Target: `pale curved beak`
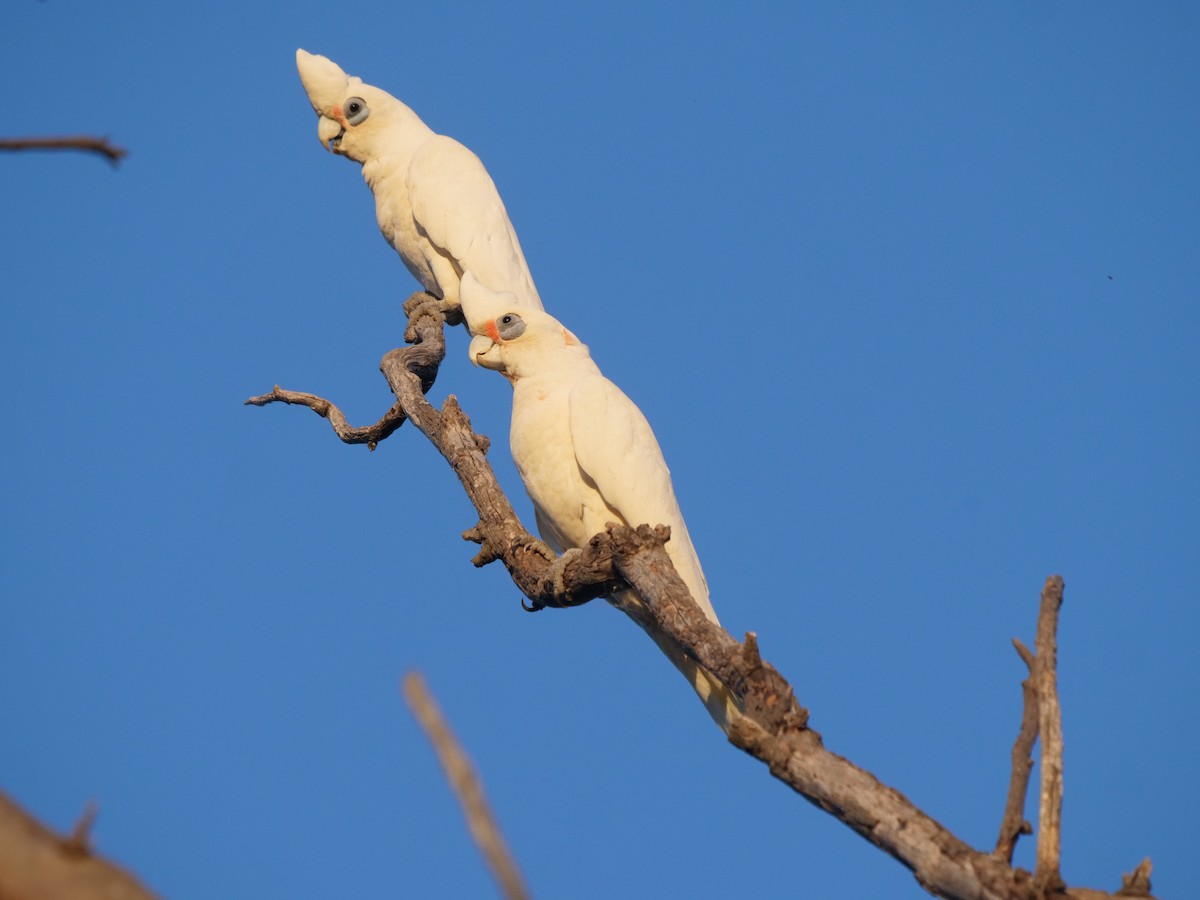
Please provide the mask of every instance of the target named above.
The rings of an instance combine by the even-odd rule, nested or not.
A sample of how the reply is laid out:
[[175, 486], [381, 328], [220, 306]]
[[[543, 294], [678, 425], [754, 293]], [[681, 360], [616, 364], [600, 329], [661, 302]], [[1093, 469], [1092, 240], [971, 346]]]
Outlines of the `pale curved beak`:
[[502, 365], [499, 346], [489, 337], [485, 335], [475, 335], [469, 345], [468, 352], [469, 358], [473, 365], [491, 369], [500, 369]]
[[341, 124], [332, 118], [323, 115], [319, 117], [318, 136], [322, 146], [330, 152], [339, 153], [339, 146], [344, 130]]

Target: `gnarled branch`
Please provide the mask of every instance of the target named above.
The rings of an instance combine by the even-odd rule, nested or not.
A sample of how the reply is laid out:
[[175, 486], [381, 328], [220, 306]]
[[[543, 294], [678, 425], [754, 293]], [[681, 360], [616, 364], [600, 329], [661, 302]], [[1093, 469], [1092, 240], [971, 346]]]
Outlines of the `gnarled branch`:
[[[403, 304], [409, 320], [404, 339], [412, 346], [391, 352], [391, 364], [411, 372], [419, 379], [422, 394], [432, 388], [445, 353], [445, 345], [440, 300], [427, 293], [418, 291]], [[373, 425], [359, 427], [351, 426], [338, 406], [315, 394], [285, 390], [276, 385], [270, 393], [251, 397], [244, 401], [245, 405], [265, 406], [277, 402], [305, 406], [329, 421], [334, 431], [343, 442], [350, 444], [366, 444], [370, 450], [401, 427], [407, 418], [403, 405], [399, 400]]]
[[[653, 618], [654, 633], [665, 636], [705, 669], [717, 676], [735, 697], [740, 711], [728, 728], [730, 742], [766, 764], [773, 775], [908, 867], [923, 886], [936, 896], [977, 900], [1024, 900], [1049, 895], [1086, 900], [1110, 896], [1097, 890], [1061, 887], [1054, 858], [1053, 877], [1035, 876], [1010, 865], [1008, 814], [996, 852], [986, 853], [970, 847], [909, 801], [904, 795], [825, 747], [785, 678], [760, 656], [756, 636], [751, 632], [742, 643], [703, 615], [664, 551], [670, 529], [642, 524], [635, 529], [612, 524], [583, 548], [558, 557], [523, 527], [486, 460], [487, 440], [476, 434], [452, 395], [438, 412], [427, 400], [421, 373], [414, 370], [408, 350], [392, 350], [380, 365], [405, 416], [426, 435], [456, 472], [480, 520], [462, 536], [481, 545], [475, 565], [501, 560], [534, 609], [574, 606], [628, 585], [643, 603], [618, 607], [635, 619]], [[1046, 690], [1038, 688], [1039, 729], [1052, 727], [1045, 706]], [[1140, 869], [1127, 878], [1126, 890], [1149, 886]], [[1047, 665], [1043, 661], [1032, 680], [1041, 685]], [[1038, 657], [1044, 652], [1039, 624]], [[411, 326], [405, 340], [414, 339]]]

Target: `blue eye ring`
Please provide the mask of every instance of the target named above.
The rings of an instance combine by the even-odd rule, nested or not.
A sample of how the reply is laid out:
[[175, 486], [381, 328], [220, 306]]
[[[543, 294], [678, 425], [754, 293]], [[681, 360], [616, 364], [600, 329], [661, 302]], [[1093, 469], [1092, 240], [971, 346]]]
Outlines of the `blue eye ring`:
[[525, 331], [526, 325], [523, 319], [517, 313], [508, 313], [497, 318], [495, 323], [498, 335], [504, 340], [513, 340], [521, 336]]
[[353, 97], [346, 100], [343, 106], [343, 110], [347, 123], [353, 126], [358, 125], [368, 118], [370, 111], [366, 103], [362, 98], [357, 97]]

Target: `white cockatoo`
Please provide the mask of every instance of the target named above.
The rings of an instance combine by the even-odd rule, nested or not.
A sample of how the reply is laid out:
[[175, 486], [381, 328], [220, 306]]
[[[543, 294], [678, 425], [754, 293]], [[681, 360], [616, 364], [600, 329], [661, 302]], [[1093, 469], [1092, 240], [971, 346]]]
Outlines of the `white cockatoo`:
[[[502, 372], [514, 389], [510, 439], [512, 456], [534, 506], [537, 525], [541, 538], [558, 553], [583, 546], [612, 521], [629, 526], [667, 524], [672, 531], [665, 549], [698, 606], [712, 623], [719, 623], [710, 600], [707, 583], [674, 494], [670, 474], [653, 431], [639, 408], [614, 384], [603, 375], [583, 343], [547, 312], [523, 308], [513, 295], [489, 290], [468, 271], [462, 278], [462, 307], [472, 338], [468, 352], [473, 363]], [[738, 710], [727, 690], [710, 674], [661, 637], [648, 614], [634, 617], [693, 685], [714, 719], [725, 729]], [[645, 608], [631, 590], [622, 597], [623, 605]]]
[[487, 288], [511, 293], [521, 307], [543, 308], [517, 237], [496, 187], [479, 158], [455, 139], [434, 133], [410, 108], [386, 92], [349, 76], [329, 58], [297, 49], [296, 60], [301, 82], [319, 119], [318, 137], [325, 148], [362, 164], [362, 175], [374, 194], [379, 229], [423, 288], [456, 309], [462, 272], [470, 269]]

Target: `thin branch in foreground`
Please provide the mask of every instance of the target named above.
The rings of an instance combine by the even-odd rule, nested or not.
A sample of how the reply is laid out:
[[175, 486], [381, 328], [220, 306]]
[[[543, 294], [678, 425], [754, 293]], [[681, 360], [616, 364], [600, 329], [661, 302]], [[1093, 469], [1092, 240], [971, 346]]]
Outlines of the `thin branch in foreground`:
[[111, 144], [106, 137], [79, 136], [40, 138], [14, 138], [0, 139], [0, 150], [18, 151], [23, 150], [76, 150], [95, 153], [105, 157], [115, 168], [128, 153], [125, 149]]
[[1033, 679], [1037, 696], [1039, 729], [1041, 744], [1041, 780], [1034, 883], [1038, 893], [1043, 896], [1064, 886], [1060, 874], [1061, 822], [1063, 795], [1063, 741], [1061, 715], [1057, 687], [1057, 654], [1056, 637], [1059, 613], [1063, 599], [1064, 581], [1059, 575], [1048, 577], [1042, 592], [1036, 631]]
[[455, 737], [420, 674], [411, 671], [403, 679], [403, 694], [411, 710], [432, 744], [450, 784], [463, 810], [471, 834], [507, 900], [527, 900], [528, 894], [518, 868], [486, 799], [481, 781], [469, 758]]
[[1014, 742], [1011, 755], [1012, 771], [1006, 805], [995, 850], [993, 856], [1011, 864], [1016, 844], [1020, 835], [1032, 833], [1032, 827], [1023, 815], [1033, 763], [1033, 749], [1038, 736], [1039, 716], [1037, 697], [1033, 676], [1035, 660], [1034, 655], [1022, 642], [1014, 638], [1012, 643], [1027, 667], [1027, 677], [1022, 680], [1023, 706], [1022, 718], [1018, 735]]

